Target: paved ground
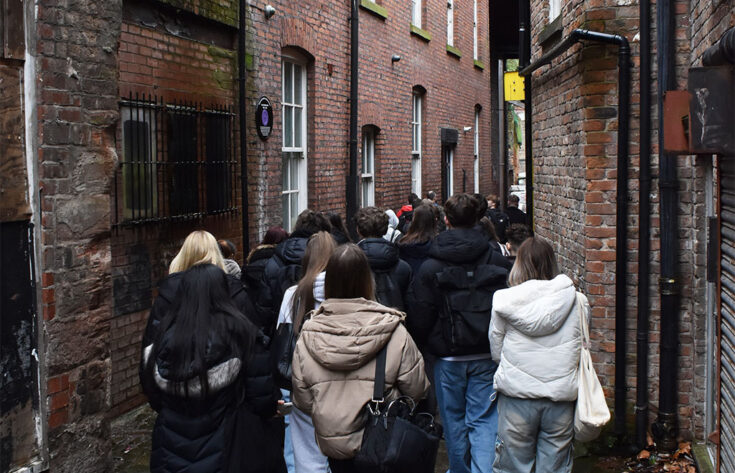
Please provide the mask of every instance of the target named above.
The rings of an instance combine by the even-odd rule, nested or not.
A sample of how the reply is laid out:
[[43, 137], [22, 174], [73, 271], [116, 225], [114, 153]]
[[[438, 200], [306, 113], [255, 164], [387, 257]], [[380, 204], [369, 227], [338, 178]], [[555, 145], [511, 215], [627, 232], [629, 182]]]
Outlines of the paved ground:
[[[150, 450], [150, 434], [155, 418], [154, 413], [146, 405], [124, 415], [113, 422], [112, 426], [114, 473], [149, 473], [148, 462]], [[624, 464], [625, 459], [617, 457], [600, 457], [587, 455], [587, 449], [582, 447], [576, 449], [577, 455], [581, 455], [576, 458], [573, 473], [619, 473], [625, 471]], [[443, 473], [447, 471], [448, 467], [445, 445], [442, 441], [437, 460], [436, 473]]]

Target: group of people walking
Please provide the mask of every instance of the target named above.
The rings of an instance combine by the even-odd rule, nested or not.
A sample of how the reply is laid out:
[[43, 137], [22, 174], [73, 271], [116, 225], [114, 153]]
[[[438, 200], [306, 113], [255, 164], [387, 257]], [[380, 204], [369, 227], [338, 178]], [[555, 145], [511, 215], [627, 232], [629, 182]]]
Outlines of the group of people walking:
[[[581, 342], [580, 317], [589, 317], [589, 306], [568, 277], [560, 274], [551, 244], [531, 235], [521, 211], [501, 212], [497, 198], [457, 193], [441, 207], [432, 200], [410, 195], [408, 203], [396, 212], [369, 207], [358, 210], [355, 220], [358, 242], [353, 244], [340, 215], [304, 210], [290, 235], [277, 226], [268, 230], [261, 244], [247, 255], [242, 268], [235, 262], [235, 246], [204, 231], [190, 233], [161, 283], [142, 339], [141, 384], [158, 415], [152, 437], [151, 472], [359, 472], [354, 462], [363, 442], [367, 405], [375, 400], [376, 362], [384, 363], [385, 379], [381, 402], [388, 403], [406, 395], [442, 422], [451, 473], [571, 472], [573, 425]], [[294, 344], [288, 386], [277, 382], [274, 342], [288, 326]]]

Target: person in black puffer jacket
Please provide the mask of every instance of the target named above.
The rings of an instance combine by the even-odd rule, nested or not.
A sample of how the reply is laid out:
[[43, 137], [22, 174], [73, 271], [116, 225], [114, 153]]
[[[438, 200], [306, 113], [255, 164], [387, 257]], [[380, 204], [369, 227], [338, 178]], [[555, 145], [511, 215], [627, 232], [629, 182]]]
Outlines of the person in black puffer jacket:
[[[182, 273], [198, 264], [212, 264], [225, 271], [224, 260], [216, 240], [209, 232], [199, 230], [193, 232], [187, 236], [179, 252], [169, 265], [169, 275], [160, 281], [158, 285], [158, 294], [151, 309], [142, 340], [142, 347], [144, 348], [151, 344], [155, 338], [161, 321], [176, 299], [176, 294], [180, 286]], [[253, 307], [239, 279], [228, 275], [227, 278], [230, 296], [235, 302], [237, 309], [250, 318], [254, 313]]]
[[161, 320], [152, 343], [144, 348], [141, 362], [144, 392], [158, 414], [153, 431], [150, 469], [152, 473], [176, 472], [203, 473], [284, 473], [286, 469], [282, 454], [282, 430], [274, 416], [280, 395], [272, 379], [266, 348], [268, 340], [236, 307], [229, 295], [229, 284], [224, 271], [212, 264], [198, 264], [180, 275], [179, 287], [172, 305]]
[[246, 259], [245, 265], [242, 270], [241, 275], [242, 282], [246, 289], [251, 300], [258, 300], [258, 291], [266, 263], [275, 254], [275, 246], [288, 238], [288, 233], [281, 227], [274, 226], [269, 228], [264, 237], [260, 245], [250, 251]]
[[405, 298], [410, 284], [412, 271], [410, 265], [399, 258], [399, 252], [397, 247], [383, 238], [388, 228], [389, 217], [384, 211], [375, 207], [366, 207], [359, 210], [355, 217], [358, 233], [362, 239], [357, 245], [365, 252], [375, 279], [376, 299], [380, 304], [402, 311], [406, 310]]
[[320, 231], [331, 232], [331, 225], [325, 215], [308, 209], [301, 212], [297, 220], [295, 227], [289, 238], [276, 246], [273, 256], [267, 260], [263, 271], [263, 275], [258, 284], [257, 297], [254, 301], [258, 319], [256, 323], [269, 337], [274, 333], [280, 307], [286, 289], [296, 284], [301, 277], [302, 270], [301, 263], [310, 236]]

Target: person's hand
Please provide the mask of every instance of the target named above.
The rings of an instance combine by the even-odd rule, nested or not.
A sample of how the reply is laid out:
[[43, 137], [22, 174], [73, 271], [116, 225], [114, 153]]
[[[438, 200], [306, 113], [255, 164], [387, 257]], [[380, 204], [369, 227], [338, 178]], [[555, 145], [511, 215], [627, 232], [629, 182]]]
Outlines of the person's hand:
[[283, 406], [285, 403], [286, 402], [282, 399], [281, 399], [277, 401], [277, 410], [275, 416], [274, 414], [274, 418], [280, 418], [285, 417], [279, 412], [278, 407], [279, 406]]

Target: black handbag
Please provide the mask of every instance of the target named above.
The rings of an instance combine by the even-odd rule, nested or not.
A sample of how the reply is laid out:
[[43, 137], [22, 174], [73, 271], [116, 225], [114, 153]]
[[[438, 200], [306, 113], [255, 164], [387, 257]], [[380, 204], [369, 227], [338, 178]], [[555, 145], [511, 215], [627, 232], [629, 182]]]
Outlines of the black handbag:
[[278, 328], [271, 344], [271, 353], [272, 367], [275, 383], [279, 388], [287, 390], [292, 390], [292, 382], [291, 378], [292, 372], [292, 359], [298, 337], [293, 333], [293, 323], [281, 323]]
[[416, 413], [414, 400], [407, 396], [403, 396], [386, 404], [384, 399], [386, 354], [385, 346], [377, 355], [373, 399], [366, 406], [367, 419], [360, 450], [353, 460], [353, 470], [357, 473], [397, 473], [401, 472], [424, 473], [433, 473], [442, 432], [442, 427], [434, 422], [434, 417], [428, 413]]

